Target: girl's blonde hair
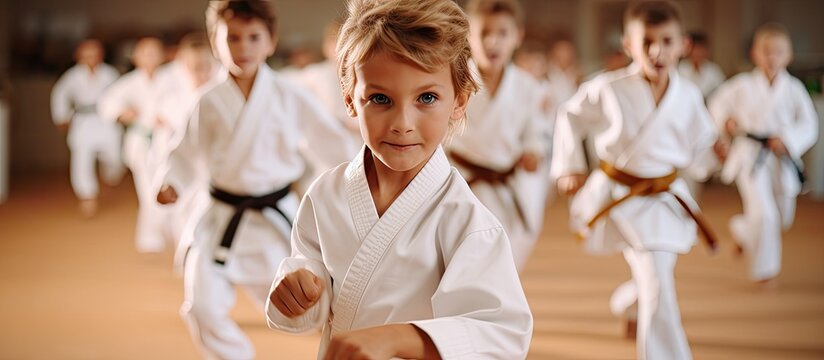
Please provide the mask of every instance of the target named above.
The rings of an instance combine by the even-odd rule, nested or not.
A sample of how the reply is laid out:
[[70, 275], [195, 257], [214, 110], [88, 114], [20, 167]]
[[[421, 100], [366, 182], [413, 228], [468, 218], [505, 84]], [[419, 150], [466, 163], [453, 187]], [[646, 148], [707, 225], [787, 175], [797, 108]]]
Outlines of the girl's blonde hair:
[[478, 86], [469, 67], [470, 50], [467, 38], [469, 23], [467, 17], [458, 5], [450, 0], [351, 0], [348, 5], [348, 16], [341, 28], [337, 46], [338, 66], [343, 96], [352, 96], [356, 82], [355, 67], [364, 62], [379, 51], [385, 51], [401, 60], [415, 65], [428, 72], [436, 72], [445, 65], [449, 65], [456, 96], [461, 95], [470, 95], [478, 90]]

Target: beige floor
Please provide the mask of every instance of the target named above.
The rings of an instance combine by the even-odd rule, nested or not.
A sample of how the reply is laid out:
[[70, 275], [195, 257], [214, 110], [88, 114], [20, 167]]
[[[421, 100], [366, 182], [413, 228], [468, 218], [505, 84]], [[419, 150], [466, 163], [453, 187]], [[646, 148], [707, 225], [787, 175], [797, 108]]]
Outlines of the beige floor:
[[[199, 356], [176, 312], [181, 301], [181, 280], [171, 272], [171, 255], [139, 255], [133, 250], [132, 237], [136, 201], [128, 183], [104, 193], [99, 216], [85, 221], [76, 214], [74, 200], [63, 176], [16, 182], [9, 202], [0, 206], [0, 322], [0, 359], [195, 359]], [[705, 210], [725, 241], [719, 256], [710, 257], [703, 247], [696, 247], [691, 254], [681, 257], [677, 269], [678, 290], [684, 324], [696, 359], [824, 359], [824, 203], [800, 199], [797, 223], [785, 238], [784, 255], [785, 266], [776, 291], [763, 292], [747, 281], [745, 263], [732, 257], [725, 223], [740, 206], [733, 189], [716, 185], [705, 190]], [[633, 359], [635, 343], [623, 340], [621, 322], [610, 315], [606, 304], [613, 288], [630, 276], [621, 256], [594, 257], [584, 254], [566, 230], [566, 213], [562, 202], [556, 202], [547, 216], [545, 232], [522, 278], [535, 318], [535, 330], [529, 359]], [[242, 297], [234, 315], [255, 342], [261, 359], [313, 359], [319, 336], [287, 336], [267, 330], [260, 311]]]

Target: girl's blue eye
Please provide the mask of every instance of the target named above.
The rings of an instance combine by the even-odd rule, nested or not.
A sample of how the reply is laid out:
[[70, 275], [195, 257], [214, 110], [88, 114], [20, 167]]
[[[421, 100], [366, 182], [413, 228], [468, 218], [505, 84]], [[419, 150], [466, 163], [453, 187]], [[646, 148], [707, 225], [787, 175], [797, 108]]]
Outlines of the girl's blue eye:
[[390, 99], [385, 95], [381, 94], [378, 94], [371, 96], [369, 100], [374, 103], [380, 105], [385, 105], [390, 103]]
[[424, 93], [426, 94], [422, 94], [419, 98], [419, 101], [424, 104], [430, 105], [434, 103], [438, 99], [436, 98], [438, 97], [431, 93]]

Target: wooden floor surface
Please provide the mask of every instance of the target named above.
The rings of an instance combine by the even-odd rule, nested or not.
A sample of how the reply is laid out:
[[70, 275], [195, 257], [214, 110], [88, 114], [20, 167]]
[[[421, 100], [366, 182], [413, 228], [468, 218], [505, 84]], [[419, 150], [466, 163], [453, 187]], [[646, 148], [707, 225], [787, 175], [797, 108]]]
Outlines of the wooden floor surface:
[[[66, 179], [61, 175], [15, 181], [9, 201], [0, 207], [0, 322], [0, 359], [198, 359], [198, 353], [177, 313], [182, 299], [182, 280], [171, 271], [171, 254], [143, 255], [135, 253], [132, 238], [137, 203], [129, 182], [103, 192], [99, 216], [86, 221], [80, 217]], [[733, 188], [715, 185], [706, 188], [703, 197], [705, 211], [723, 239], [721, 253], [712, 257], [699, 245], [688, 255], [680, 257], [676, 271], [678, 297], [688, 338], [696, 359], [824, 359], [824, 203], [800, 198], [796, 225], [784, 236], [784, 266], [777, 289], [766, 293], [747, 281], [745, 261], [733, 258], [726, 223], [730, 216], [741, 209], [737, 194]], [[567, 231], [565, 202], [556, 201], [547, 214], [546, 227], [522, 280], [536, 321], [529, 359], [634, 359], [634, 342], [623, 339], [623, 324], [609, 313], [608, 302], [611, 291], [630, 276], [622, 256], [596, 257], [584, 254]], [[262, 313], [242, 296], [233, 315], [254, 341], [260, 359], [314, 359], [319, 335], [289, 336], [267, 330]]]

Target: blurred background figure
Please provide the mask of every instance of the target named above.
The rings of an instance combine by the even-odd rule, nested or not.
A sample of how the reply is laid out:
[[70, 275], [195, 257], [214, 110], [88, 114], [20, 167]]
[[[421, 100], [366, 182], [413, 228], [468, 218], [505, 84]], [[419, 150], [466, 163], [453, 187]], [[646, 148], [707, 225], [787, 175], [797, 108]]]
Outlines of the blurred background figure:
[[135, 244], [138, 252], [161, 252], [166, 245], [159, 226], [162, 216], [155, 201], [155, 192], [152, 192], [152, 181], [156, 169], [150, 166], [149, 153], [153, 135], [159, 126], [156, 110], [161, 79], [157, 71], [165, 57], [163, 44], [158, 38], [147, 37], [139, 40], [135, 45], [132, 58], [136, 69], [122, 76], [104, 93], [98, 105], [101, 116], [111, 123], [119, 122], [127, 127], [123, 148], [124, 160], [131, 171], [139, 205], [135, 237]]
[[551, 91], [553, 101], [557, 104], [561, 104], [570, 98], [577, 91], [581, 78], [581, 73], [577, 61], [577, 56], [575, 48], [571, 41], [564, 39], [555, 42], [550, 48], [548, 55], [548, 63], [546, 77], [548, 80]]
[[70, 177], [73, 190], [79, 201], [81, 214], [86, 217], [92, 217], [97, 211], [99, 189], [96, 164], [100, 159], [103, 180], [110, 185], [116, 185], [122, 179], [125, 169], [121, 161], [121, 142], [122, 130], [118, 125], [102, 121], [98, 114], [97, 103], [103, 92], [118, 78], [119, 74], [113, 67], [103, 62], [104, 54], [102, 44], [97, 40], [90, 39], [82, 42], [77, 46], [75, 53], [76, 64], [60, 77], [51, 92], [51, 111], [54, 123], [62, 133], [67, 133], [67, 143], [71, 152]]
[[174, 61], [181, 71], [180, 81], [165, 81], [160, 90], [157, 108], [158, 126], [152, 138], [150, 153], [150, 167], [158, 169], [152, 180], [152, 192], [156, 194], [168, 177], [170, 182], [180, 184], [177, 203], [161, 206], [160, 210], [166, 215], [161, 217], [161, 232], [168, 242], [176, 244], [174, 262], [176, 272], [182, 273], [185, 256], [192, 242], [196, 225], [208, 207], [210, 197], [208, 191], [209, 181], [208, 169], [205, 163], [192, 154], [186, 154], [184, 149], [176, 153], [176, 157], [170, 157], [187, 133], [198, 134], [198, 121], [191, 121], [193, 110], [203, 93], [226, 78], [226, 72], [222, 70], [214, 56], [206, 32], [194, 32], [184, 36], [179, 43]]
[[521, 69], [532, 75], [535, 79], [543, 82], [547, 81], [546, 77], [548, 64], [546, 50], [539, 40], [535, 39], [526, 39], [521, 46], [515, 53], [513, 57], [513, 63]]
[[[351, 144], [350, 153], [346, 154], [347, 158], [353, 158], [361, 148], [363, 143], [357, 119], [350, 116], [345, 107], [341, 93], [340, 79], [338, 73], [336, 51], [337, 39], [341, 24], [340, 19], [335, 19], [325, 25], [321, 47], [324, 58], [323, 61], [307, 65], [300, 70], [283, 72], [299, 85], [308, 90], [324, 111], [332, 115], [339, 121], [346, 140]], [[307, 159], [307, 168], [297, 185], [299, 193], [304, 193], [319, 174], [324, 170], [321, 161], [313, 156], [312, 146], [323, 146], [324, 144], [310, 144], [304, 141], [301, 145], [301, 152]]]
[[710, 60], [710, 50], [708, 38], [706, 34], [699, 32], [690, 32], [686, 45], [685, 54], [685, 59], [680, 62], [678, 69], [680, 74], [697, 85], [705, 98], [726, 79], [725, 75], [719, 66]]

